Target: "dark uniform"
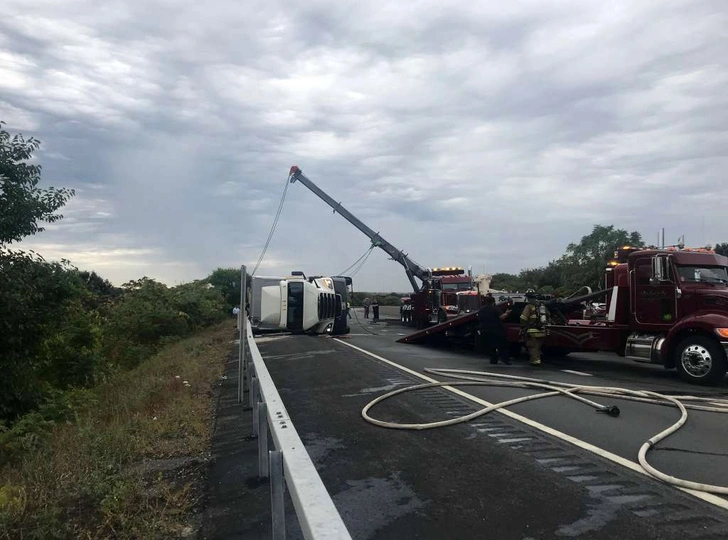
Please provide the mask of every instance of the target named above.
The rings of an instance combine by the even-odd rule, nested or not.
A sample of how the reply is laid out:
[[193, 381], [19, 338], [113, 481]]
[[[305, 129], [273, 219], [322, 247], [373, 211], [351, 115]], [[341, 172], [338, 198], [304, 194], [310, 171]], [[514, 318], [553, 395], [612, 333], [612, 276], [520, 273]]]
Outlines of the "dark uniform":
[[481, 342], [481, 346], [484, 347], [490, 357], [490, 363], [495, 365], [498, 361], [498, 357], [504, 364], [510, 364], [509, 357], [510, 346], [507, 340], [506, 330], [502, 320], [507, 316], [508, 312], [504, 313], [499, 310], [493, 303], [492, 299], [489, 299], [485, 305], [479, 310], [477, 315]]

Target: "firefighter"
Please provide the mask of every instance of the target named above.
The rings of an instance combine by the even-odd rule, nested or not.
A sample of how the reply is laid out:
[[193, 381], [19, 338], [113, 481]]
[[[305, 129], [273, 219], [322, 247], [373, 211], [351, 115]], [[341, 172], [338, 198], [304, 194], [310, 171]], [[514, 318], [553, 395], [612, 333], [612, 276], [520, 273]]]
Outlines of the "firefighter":
[[371, 301], [369, 297], [366, 297], [363, 302], [364, 312], [364, 316], [365, 318], [369, 318], [369, 313]]
[[528, 302], [520, 316], [521, 330], [525, 338], [526, 347], [529, 353], [530, 361], [530, 365], [536, 366], [541, 364], [541, 352], [542, 342], [546, 335], [546, 326], [548, 323], [548, 312], [544, 304], [539, 302], [537, 294], [531, 290], [526, 293], [526, 298]]

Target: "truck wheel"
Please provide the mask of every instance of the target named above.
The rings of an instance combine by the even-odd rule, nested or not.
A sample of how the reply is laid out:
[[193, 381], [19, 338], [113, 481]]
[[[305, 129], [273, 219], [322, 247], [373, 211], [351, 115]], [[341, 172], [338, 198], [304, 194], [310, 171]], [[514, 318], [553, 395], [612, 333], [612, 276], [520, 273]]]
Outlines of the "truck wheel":
[[702, 385], [712, 385], [721, 381], [725, 375], [727, 369], [725, 353], [716, 341], [708, 337], [696, 335], [687, 337], [680, 342], [675, 351], [675, 363], [680, 377], [689, 382]]

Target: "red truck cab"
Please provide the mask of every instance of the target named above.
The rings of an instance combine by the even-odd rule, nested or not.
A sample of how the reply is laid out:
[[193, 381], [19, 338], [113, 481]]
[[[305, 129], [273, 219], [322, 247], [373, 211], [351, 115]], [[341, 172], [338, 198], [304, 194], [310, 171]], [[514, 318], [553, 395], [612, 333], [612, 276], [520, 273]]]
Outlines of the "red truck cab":
[[583, 351], [611, 351], [634, 361], [659, 364], [677, 369], [683, 379], [700, 384], [713, 384], [722, 380], [728, 367], [728, 258], [706, 249], [639, 249], [626, 247], [618, 249], [605, 274], [607, 314], [588, 319], [570, 316], [567, 321], [549, 326], [543, 348], [562, 352]]
[[454, 316], [458, 314], [458, 293], [464, 291], [470, 291], [474, 288], [471, 277], [465, 274], [462, 268], [456, 267], [454, 268], [433, 269], [433, 275], [437, 276], [439, 283], [441, 292], [440, 305], [444, 308], [445, 312], [448, 317]]
[[711, 383], [722, 379], [728, 366], [726, 360], [728, 348], [728, 258], [705, 249], [636, 250], [628, 254], [626, 263], [618, 263], [612, 272], [619, 298], [615, 303], [615, 322], [626, 321], [632, 331], [626, 342], [625, 355], [676, 368], [683, 377], [694, 382]]

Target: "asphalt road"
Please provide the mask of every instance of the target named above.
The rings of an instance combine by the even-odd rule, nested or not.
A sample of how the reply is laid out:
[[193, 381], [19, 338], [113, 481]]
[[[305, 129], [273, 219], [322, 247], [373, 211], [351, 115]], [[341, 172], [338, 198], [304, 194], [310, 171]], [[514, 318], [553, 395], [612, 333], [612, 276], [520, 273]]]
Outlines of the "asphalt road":
[[[696, 498], [497, 412], [467, 424], [418, 432], [382, 429], [361, 420], [360, 409], [375, 397], [391, 389], [420, 382], [416, 377], [349, 346], [355, 346], [419, 373], [426, 367], [488, 370], [583, 384], [620, 386], [678, 393], [706, 392], [685, 384], [670, 372], [601, 355], [562, 359], [535, 369], [520, 363], [510, 366], [492, 366], [472, 353], [394, 343], [408, 328], [382, 323], [373, 326], [358, 309], [348, 339], [300, 336], [269, 336], [257, 342], [295, 424], [354, 538], [728, 538], [728, 511]], [[619, 418], [610, 418], [562, 397], [515, 406], [512, 411], [634, 462], [641, 443], [674, 421], [677, 411], [664, 407], [615, 401], [623, 412]], [[728, 435], [723, 418], [715, 414], [691, 412], [687, 426], [650, 455], [651, 462], [667, 473], [693, 480], [728, 485]], [[430, 390], [395, 398], [376, 407], [372, 413], [385, 420], [427, 422], [477, 410], [473, 404], [444, 390]], [[466, 391], [491, 403], [529, 392], [516, 389], [465, 387]], [[726, 395], [726, 386], [708, 391]]]
[[[467, 352], [395, 343], [409, 328], [392, 325], [370, 325], [364, 318], [354, 319], [363, 332], [374, 329], [378, 336], [352, 336], [352, 342], [385, 358], [396, 357], [398, 363], [420, 372], [429, 367], [480, 370], [578, 384], [650, 390], [671, 395], [702, 395], [728, 399], [728, 384], [708, 388], [695, 386], [682, 381], [675, 370], [666, 370], [660, 366], [636, 363], [608, 353], [575, 354], [552, 360], [538, 368], [530, 367], [524, 360], [511, 366], [489, 364], [486, 359]], [[511, 410], [635, 462], [639, 448], [646, 440], [674, 423], [679, 417], [678, 409], [619, 400], [600, 401], [618, 406], [623, 414], [617, 419], [595, 413], [585, 406], [564, 398], [553, 398], [514, 406]], [[673, 476], [695, 481], [728, 486], [728, 416], [714, 413], [690, 411], [688, 421], [682, 429], [651, 451], [648, 457], [653, 466]], [[515, 389], [475, 387], [466, 389], [472, 394], [494, 403], [535, 392]]]

